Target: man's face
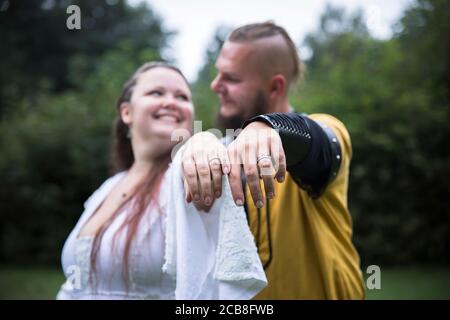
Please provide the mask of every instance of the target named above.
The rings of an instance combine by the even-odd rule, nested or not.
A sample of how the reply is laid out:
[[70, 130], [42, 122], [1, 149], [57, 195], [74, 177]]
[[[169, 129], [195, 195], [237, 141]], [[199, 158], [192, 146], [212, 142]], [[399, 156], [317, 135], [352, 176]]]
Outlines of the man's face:
[[239, 128], [245, 120], [259, 114], [267, 112], [268, 104], [267, 92], [263, 74], [260, 70], [259, 62], [256, 56], [254, 48], [251, 44], [247, 44], [227, 41], [222, 48], [216, 63], [217, 75], [211, 84], [211, 89], [218, 94], [220, 101], [220, 108], [218, 118], [219, 124], [226, 128], [235, 129]]

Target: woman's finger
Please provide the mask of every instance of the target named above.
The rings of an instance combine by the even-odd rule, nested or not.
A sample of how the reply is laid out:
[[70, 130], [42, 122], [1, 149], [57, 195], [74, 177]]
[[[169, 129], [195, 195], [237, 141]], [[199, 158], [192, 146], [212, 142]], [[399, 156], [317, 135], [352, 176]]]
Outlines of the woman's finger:
[[[191, 152], [185, 152], [184, 156], [183, 154], [182, 165], [183, 175], [188, 187], [189, 192], [187, 193], [191, 196], [191, 200], [198, 201], [200, 200], [200, 192], [198, 179], [196, 166], [193, 158]], [[188, 202], [189, 197], [185, 198]]]
[[228, 155], [227, 149], [223, 146], [219, 152], [219, 156], [222, 167], [222, 170], [223, 174], [227, 175], [230, 173], [231, 167], [231, 162]]
[[210, 160], [209, 159], [209, 164], [211, 173], [212, 181], [212, 187], [214, 192], [214, 196], [218, 199], [221, 195], [222, 191], [222, 171], [221, 162], [219, 157], [215, 157]]
[[212, 188], [211, 173], [207, 158], [205, 155], [205, 151], [201, 149], [197, 149], [193, 155], [200, 185], [201, 198], [205, 205], [211, 204], [213, 199], [212, 196]]
[[183, 178], [184, 187], [185, 191], [185, 199], [187, 202], [188, 203], [192, 202], [192, 196], [190, 192], [188, 184], [185, 178]]

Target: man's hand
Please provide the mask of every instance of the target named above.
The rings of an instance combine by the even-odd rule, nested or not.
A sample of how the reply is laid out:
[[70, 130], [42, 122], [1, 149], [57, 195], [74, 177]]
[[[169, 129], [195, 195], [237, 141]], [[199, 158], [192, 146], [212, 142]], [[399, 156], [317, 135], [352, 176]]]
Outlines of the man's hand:
[[228, 147], [228, 155], [231, 162], [231, 171], [229, 177], [230, 185], [234, 200], [237, 205], [243, 205], [244, 201], [244, 196], [241, 179], [241, 173], [242, 167], [246, 178], [246, 182], [249, 186], [252, 198], [257, 208], [261, 208], [264, 204], [264, 198], [260, 185], [260, 179], [262, 178], [264, 182], [264, 188], [268, 198], [272, 198], [275, 196], [274, 189], [274, 181], [275, 176], [279, 182], [283, 182], [286, 174], [286, 160], [281, 140], [277, 131], [273, 129], [265, 123], [256, 121], [251, 123], [245, 127], [235, 140]]
[[208, 132], [200, 132], [191, 137], [186, 144], [182, 159], [182, 163], [183, 175], [185, 180], [186, 196], [186, 201], [189, 202], [193, 201], [198, 210], [208, 211], [215, 199], [220, 197], [222, 193], [222, 175], [230, 172], [231, 165], [228, 157], [227, 150], [213, 134]]

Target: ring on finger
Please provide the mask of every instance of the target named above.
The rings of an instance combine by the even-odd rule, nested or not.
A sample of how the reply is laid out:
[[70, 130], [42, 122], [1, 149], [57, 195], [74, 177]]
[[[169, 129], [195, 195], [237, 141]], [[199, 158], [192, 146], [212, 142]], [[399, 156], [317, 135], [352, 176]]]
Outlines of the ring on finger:
[[[218, 156], [214, 157], [213, 157], [208, 160], [208, 162], [211, 166], [211, 162], [215, 161], [215, 163], [216, 164], [220, 164], [220, 157], [216, 157]], [[218, 160], [216, 161], [214, 160]]]
[[257, 163], [260, 163], [258, 162], [264, 159], [270, 159], [271, 161], [271, 156], [267, 154], [262, 154], [261, 156], [260, 154], [257, 158]]

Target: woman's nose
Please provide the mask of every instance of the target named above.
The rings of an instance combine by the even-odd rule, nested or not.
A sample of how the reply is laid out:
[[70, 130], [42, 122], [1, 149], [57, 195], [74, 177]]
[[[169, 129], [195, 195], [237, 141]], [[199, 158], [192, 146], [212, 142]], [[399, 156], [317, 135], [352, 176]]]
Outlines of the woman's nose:
[[172, 95], [168, 95], [163, 99], [162, 104], [163, 107], [172, 109], [177, 107], [178, 106], [177, 101]]

